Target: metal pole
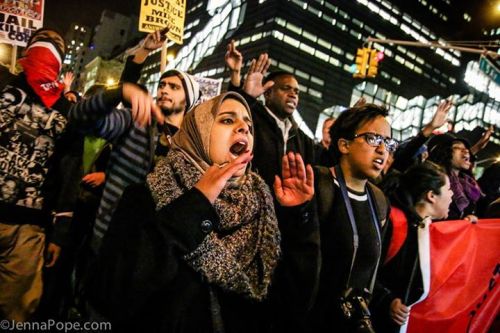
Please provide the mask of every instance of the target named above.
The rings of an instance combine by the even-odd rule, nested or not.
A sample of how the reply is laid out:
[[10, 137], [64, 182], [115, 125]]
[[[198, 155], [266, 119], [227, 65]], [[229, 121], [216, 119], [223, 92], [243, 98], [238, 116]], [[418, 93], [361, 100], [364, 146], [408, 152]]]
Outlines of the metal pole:
[[367, 40], [369, 42], [376, 42], [382, 44], [389, 44], [404, 45], [418, 47], [434, 48], [449, 49], [472, 53], [488, 55], [495, 59], [500, 55], [495, 52], [484, 49], [470, 48], [466, 47], [452, 46], [442, 45], [437, 42], [426, 42], [428, 43], [420, 42], [407, 41], [401, 40], [381, 39], [377, 39], [369, 37]]
[[167, 39], [162, 46], [161, 54], [160, 71], [160, 75], [163, 74], [166, 68], [167, 56], [167, 45], [168, 39]]
[[11, 54], [10, 72], [13, 74], [17, 74], [15, 72], [16, 63], [17, 59], [17, 45], [12, 45]]

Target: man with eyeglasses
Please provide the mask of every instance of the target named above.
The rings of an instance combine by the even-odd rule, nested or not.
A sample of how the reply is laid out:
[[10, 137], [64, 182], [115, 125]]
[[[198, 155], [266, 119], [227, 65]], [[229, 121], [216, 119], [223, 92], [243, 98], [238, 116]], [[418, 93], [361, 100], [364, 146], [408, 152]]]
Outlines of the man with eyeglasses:
[[[391, 136], [391, 128], [386, 118], [389, 112], [385, 108], [372, 104], [359, 105], [342, 112], [330, 130], [331, 141], [329, 152], [336, 164], [333, 168], [317, 167], [315, 171], [316, 184], [315, 189], [320, 227], [322, 265], [317, 296], [309, 324], [310, 331], [354, 332], [359, 324], [357, 320], [347, 318], [342, 309], [342, 304], [362, 297], [364, 303], [369, 303], [374, 281], [382, 250], [381, 237], [388, 211], [388, 202], [382, 191], [368, 181], [378, 177], [386, 164], [390, 154], [397, 149], [398, 143]], [[360, 310], [354, 303], [353, 318], [361, 318]]]

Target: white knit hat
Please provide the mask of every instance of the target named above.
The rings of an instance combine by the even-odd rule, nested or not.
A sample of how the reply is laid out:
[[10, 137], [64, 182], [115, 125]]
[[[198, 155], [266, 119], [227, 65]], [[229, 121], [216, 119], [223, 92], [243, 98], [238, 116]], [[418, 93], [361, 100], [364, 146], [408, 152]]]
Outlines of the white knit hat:
[[176, 69], [172, 69], [165, 72], [161, 75], [160, 80], [166, 77], [176, 76], [180, 78], [185, 92], [186, 106], [186, 112], [190, 111], [198, 102], [201, 94], [199, 85], [192, 75], [186, 73], [182, 71]]

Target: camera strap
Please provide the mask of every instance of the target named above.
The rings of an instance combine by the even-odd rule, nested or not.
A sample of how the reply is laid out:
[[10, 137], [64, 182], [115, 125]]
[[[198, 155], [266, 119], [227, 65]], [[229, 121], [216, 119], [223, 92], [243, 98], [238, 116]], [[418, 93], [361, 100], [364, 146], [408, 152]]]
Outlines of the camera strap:
[[[350, 286], [350, 282], [359, 244], [359, 235], [350, 200], [348, 196], [348, 192], [343, 173], [339, 165], [334, 166], [335, 171], [335, 175], [337, 179], [350, 223], [352, 228], [353, 236], [353, 252], [351, 264], [346, 284], [346, 291]], [[377, 216], [368, 186], [366, 186], [366, 192], [371, 214], [371, 219], [376, 231], [379, 246], [378, 257], [375, 269], [372, 275], [369, 292], [372, 293], [374, 287], [376, 275], [379, 266], [381, 254], [381, 234]]]

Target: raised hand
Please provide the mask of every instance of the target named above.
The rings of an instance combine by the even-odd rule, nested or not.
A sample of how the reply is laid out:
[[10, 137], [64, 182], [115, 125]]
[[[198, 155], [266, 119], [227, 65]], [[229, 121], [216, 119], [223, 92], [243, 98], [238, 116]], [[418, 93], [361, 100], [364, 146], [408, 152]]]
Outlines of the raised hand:
[[246, 93], [255, 98], [259, 97], [261, 95], [274, 85], [274, 81], [268, 81], [264, 86], [262, 83], [264, 76], [265, 76], [270, 65], [270, 60], [267, 53], [262, 53], [257, 60], [253, 59], [246, 77], [243, 89]]
[[142, 42], [140, 46], [143, 49], [150, 52], [155, 50], [161, 48], [166, 39], [166, 32], [168, 32], [168, 28], [164, 28], [166, 29], [156, 31], [148, 34], [144, 40]]
[[448, 118], [449, 112], [454, 103], [450, 100], [443, 100], [439, 105], [433, 117], [429, 123], [425, 126], [423, 130], [423, 134], [427, 137], [431, 135], [433, 131], [439, 128], [445, 124]]
[[238, 171], [247, 167], [248, 163], [252, 160], [253, 156], [252, 152], [248, 150], [233, 161], [221, 166], [217, 165], [213, 165], [207, 169], [201, 178], [195, 186], [199, 191], [203, 193], [208, 200], [213, 204], [225, 186], [228, 180]]
[[161, 111], [152, 98], [148, 93], [144, 91], [136, 85], [131, 83], [124, 83], [122, 88], [122, 92], [123, 100], [131, 104], [131, 111], [133, 119], [140, 127], [144, 127], [151, 124], [151, 116], [155, 117], [161, 125], [164, 121], [164, 117]]
[[314, 195], [314, 174], [311, 166], [309, 165], [305, 166], [301, 154], [290, 152], [282, 158], [282, 179], [275, 175], [274, 190], [278, 202], [283, 206], [296, 206], [311, 200]]
[[353, 106], [354, 107], [361, 107], [366, 104], [366, 99], [364, 97], [360, 97]]
[[63, 76], [64, 91], [65, 93], [71, 90], [71, 86], [74, 80], [74, 76], [73, 72], [66, 72]]
[[241, 53], [236, 49], [235, 42], [236, 41], [232, 40], [231, 41], [227, 46], [227, 51], [225, 55], [225, 60], [226, 64], [231, 71], [235, 71], [240, 72], [242, 67], [243, 61], [243, 57]]
[[481, 150], [485, 148], [489, 141], [494, 131], [494, 127], [495, 126], [491, 125], [486, 132], [484, 132], [482, 136], [479, 140], [479, 141], [474, 144], [471, 148], [471, 153], [475, 155], [476, 154]]

